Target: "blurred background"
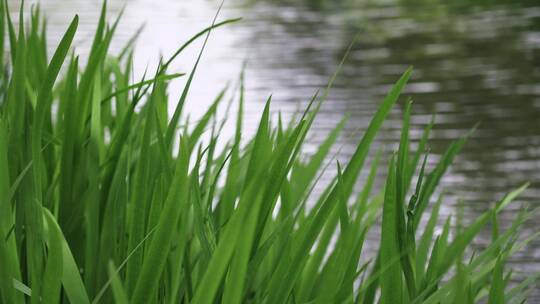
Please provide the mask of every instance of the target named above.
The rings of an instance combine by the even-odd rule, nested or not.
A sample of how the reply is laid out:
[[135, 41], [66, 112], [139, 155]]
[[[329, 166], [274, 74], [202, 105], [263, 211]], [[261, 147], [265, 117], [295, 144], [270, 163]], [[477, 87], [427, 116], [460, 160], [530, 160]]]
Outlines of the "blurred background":
[[[455, 212], [455, 207], [460, 201], [465, 217], [476, 217], [510, 190], [526, 182], [531, 182], [530, 189], [501, 215], [503, 222], [509, 223], [525, 202], [535, 208], [540, 206], [540, 1], [519, 0], [455, 0], [448, 4], [441, 0], [226, 0], [218, 19], [243, 17], [241, 22], [213, 31], [205, 51], [187, 102], [190, 116], [196, 119], [228, 83], [235, 88], [242, 66], [246, 61], [246, 129], [251, 131], [256, 127], [262, 107], [270, 93], [273, 97], [272, 111], [288, 118], [304, 107], [315, 92], [324, 87], [356, 34], [359, 38], [313, 128], [306, 151], [310, 152], [347, 112], [351, 116], [336, 148], [342, 147], [337, 159], [347, 161], [387, 90], [411, 64], [415, 71], [405, 94], [413, 99], [412, 138], [417, 140], [435, 113], [436, 122], [431, 139], [431, 166], [451, 142], [464, 134], [476, 124], [481, 123], [443, 182], [446, 215]], [[125, 6], [125, 11], [112, 47], [113, 52], [120, 50], [134, 34], [139, 33], [135, 56], [136, 70], [140, 75], [147, 67], [151, 72], [162, 53], [167, 58], [184, 41], [210, 24], [220, 4], [219, 0], [109, 0], [109, 21]], [[77, 51], [82, 54], [88, 51], [97, 22], [101, 4], [99, 0], [41, 0], [40, 4], [48, 19], [50, 47], [55, 47], [73, 15], [79, 13], [81, 20], [76, 40]], [[403, 97], [378, 137], [377, 145], [387, 155], [397, 148], [404, 101]], [[521, 277], [540, 270], [540, 242], [536, 241], [513, 258], [511, 265]], [[203, 40], [180, 57], [173, 69], [180, 72], [190, 72]], [[171, 85], [171, 110], [183, 84], [179, 81]], [[540, 218], [527, 224], [526, 236], [540, 230]], [[9, 0], [11, 13], [15, 15], [21, 0]], [[381, 166], [379, 184], [383, 181], [385, 171]], [[234, 133], [229, 127], [223, 136]], [[330, 179], [334, 173], [330, 171], [325, 176]], [[481, 238], [476, 245], [483, 246]]]

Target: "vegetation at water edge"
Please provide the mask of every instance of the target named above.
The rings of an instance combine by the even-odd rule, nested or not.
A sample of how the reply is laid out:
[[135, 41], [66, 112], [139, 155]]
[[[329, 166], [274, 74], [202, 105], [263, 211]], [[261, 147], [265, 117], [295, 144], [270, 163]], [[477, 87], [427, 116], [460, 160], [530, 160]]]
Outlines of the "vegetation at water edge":
[[[447, 218], [441, 230], [437, 229], [442, 198], [435, 195], [439, 182], [466, 141], [468, 134], [451, 144], [432, 169], [426, 168], [430, 123], [416, 149], [410, 149], [409, 130], [411, 103], [406, 102], [399, 146], [384, 169], [379, 166], [380, 155], [367, 162], [373, 140], [413, 72], [409, 69], [399, 78], [382, 101], [347, 164], [336, 163], [332, 148], [347, 120], [341, 120], [313, 154], [308, 156], [302, 152], [308, 133], [334, 79], [321, 94], [315, 94], [305, 111], [289, 123], [271, 120], [269, 97], [253, 138], [245, 137], [243, 75], [236, 89], [224, 88], [201, 118], [190, 122], [183, 111], [204, 46], [188, 74], [171, 73], [170, 64], [196, 40], [211, 38], [210, 33], [238, 20], [217, 21], [180, 46], [171, 57], [162, 59], [156, 70], [147, 72], [141, 79], [132, 79], [134, 39], [116, 56], [108, 51], [120, 18], [108, 24], [104, 4], [87, 61], [80, 60], [72, 46], [79, 20], [76, 15], [49, 59], [44, 18], [36, 7], [26, 22], [21, 9], [17, 28], [2, 1], [0, 16], [0, 153], [0, 303], [398, 303], [522, 303], [527, 298], [527, 288], [536, 282], [537, 275], [515, 283], [513, 271], [505, 266], [507, 260], [538, 235], [520, 237], [520, 228], [534, 213], [523, 208], [510, 226], [500, 230], [496, 216], [525, 189], [526, 185], [512, 191], [469, 224], [463, 224], [459, 215]], [[220, 138], [224, 122], [216, 113], [223, 105], [236, 113], [234, 138]], [[182, 76], [187, 80], [171, 116], [167, 111], [169, 82]], [[380, 241], [377, 255], [365, 256], [366, 234], [380, 225]], [[336, 166], [338, 172], [321, 194], [311, 191], [329, 166]], [[490, 225], [492, 238], [483, 249], [473, 251], [470, 246], [475, 237]], [[387, 173], [383, 189], [374, 188], [374, 179], [379, 170]], [[365, 183], [356, 180], [363, 169], [370, 171]]]

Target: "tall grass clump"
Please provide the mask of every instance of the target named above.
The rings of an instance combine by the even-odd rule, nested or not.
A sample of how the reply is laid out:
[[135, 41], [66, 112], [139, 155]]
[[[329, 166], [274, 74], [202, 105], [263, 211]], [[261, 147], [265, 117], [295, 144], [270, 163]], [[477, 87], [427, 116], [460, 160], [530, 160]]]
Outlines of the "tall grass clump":
[[[270, 121], [270, 98], [266, 103], [256, 134], [251, 139], [243, 136], [243, 76], [239, 86], [235, 133], [232, 139], [219, 138], [223, 122], [216, 113], [226, 91], [219, 94], [202, 118], [189, 124], [182, 112], [199, 58], [188, 75], [172, 73], [167, 70], [178, 55], [195, 40], [208, 38], [210, 31], [237, 20], [215, 22], [181, 46], [171, 58], [161, 60], [157, 70], [134, 81], [131, 76], [133, 47], [131, 42], [116, 56], [108, 52], [119, 19], [108, 25], [104, 4], [87, 61], [83, 64], [71, 49], [79, 18], [75, 16], [50, 59], [47, 55], [44, 19], [34, 7], [28, 21], [24, 19], [22, 7], [16, 29], [4, 2], [0, 3], [1, 62], [0, 91], [0, 303], [424, 303], [520, 303], [536, 277], [515, 283], [511, 270], [505, 269], [505, 262], [532, 239], [519, 238], [519, 229], [532, 213], [523, 210], [507, 229], [498, 229], [497, 216], [526, 186], [511, 192], [466, 226], [448, 218], [440, 231], [436, 229], [441, 201], [433, 197], [440, 180], [467, 139], [466, 135], [451, 145], [430, 172], [426, 167], [429, 125], [414, 152], [409, 147], [410, 102], [406, 105], [399, 148], [390, 159], [384, 189], [372, 189], [380, 157], [371, 162], [367, 181], [361, 185], [356, 181], [365, 164], [373, 140], [410, 77], [410, 68], [400, 77], [384, 99], [347, 164], [336, 163], [337, 174], [318, 198], [311, 194], [345, 121], [339, 123], [311, 157], [300, 157], [305, 139], [328, 90], [314, 97], [303, 114], [287, 126], [280, 120], [275, 124]], [[167, 84], [178, 77], [188, 78], [171, 117], [167, 111]], [[380, 248], [375, 256], [362, 255], [367, 233], [380, 223]], [[488, 225], [492, 229], [491, 243], [474, 252], [469, 245]]]

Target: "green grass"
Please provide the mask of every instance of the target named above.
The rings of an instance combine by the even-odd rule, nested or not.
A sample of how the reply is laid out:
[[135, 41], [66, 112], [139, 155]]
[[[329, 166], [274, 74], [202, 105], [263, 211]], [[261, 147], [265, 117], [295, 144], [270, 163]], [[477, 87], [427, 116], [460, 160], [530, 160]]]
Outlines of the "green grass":
[[[133, 46], [131, 42], [116, 56], [108, 52], [118, 21], [107, 25], [105, 4], [85, 66], [71, 49], [79, 18], [75, 17], [49, 61], [43, 18], [35, 8], [26, 23], [21, 9], [17, 31], [3, 1], [0, 5], [1, 64], [4, 72], [0, 76], [0, 303], [452, 303], [519, 303], [526, 299], [528, 286], [536, 282], [536, 276], [512, 285], [513, 272], [505, 267], [505, 262], [537, 235], [524, 239], [519, 237], [520, 226], [534, 214], [523, 210], [506, 230], [498, 229], [497, 216], [526, 186], [512, 191], [471, 223], [463, 226], [460, 215], [448, 218], [441, 233], [436, 232], [442, 198], [433, 197], [439, 182], [469, 135], [453, 143], [430, 172], [425, 168], [431, 123], [426, 129], [416, 152], [409, 148], [409, 119], [412, 104], [406, 104], [400, 143], [387, 168], [379, 168], [380, 154], [366, 165], [374, 138], [409, 80], [411, 68], [402, 75], [383, 100], [347, 165], [336, 162], [337, 174], [317, 198], [311, 191], [334, 157], [330, 151], [345, 123], [345, 119], [330, 133], [313, 156], [300, 157], [308, 132], [335, 78], [320, 95], [316, 94], [303, 114], [289, 124], [271, 121], [269, 97], [254, 137], [244, 137], [243, 114], [244, 97], [243, 74], [238, 89], [236, 132], [232, 139], [219, 137], [224, 121], [217, 117], [217, 108], [231, 90], [225, 89], [199, 121], [188, 123], [182, 110], [203, 49], [188, 76], [168, 71], [169, 66], [192, 41], [209, 38], [210, 31], [238, 20], [216, 22], [181, 46], [173, 56], [162, 59], [155, 73], [136, 80], [131, 79]], [[171, 119], [167, 114], [167, 84], [180, 76], [188, 79]], [[380, 245], [377, 256], [363, 254], [367, 233], [381, 225]], [[479, 251], [469, 247], [476, 236], [490, 226], [492, 230], [491, 243]], [[384, 189], [373, 189], [374, 179], [379, 171], [387, 172]], [[364, 184], [357, 181], [362, 169], [371, 172]]]

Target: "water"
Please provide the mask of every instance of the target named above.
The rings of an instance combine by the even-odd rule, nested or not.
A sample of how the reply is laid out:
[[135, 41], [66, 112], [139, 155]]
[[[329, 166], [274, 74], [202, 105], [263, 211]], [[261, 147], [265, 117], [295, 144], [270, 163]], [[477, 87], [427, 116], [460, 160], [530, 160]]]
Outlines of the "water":
[[[413, 139], [419, 139], [422, 129], [436, 113], [436, 122], [430, 147], [435, 156], [430, 159], [431, 165], [450, 143], [479, 122], [478, 128], [443, 182], [442, 188], [446, 189], [445, 213], [455, 212], [455, 202], [462, 198], [465, 216], [473, 218], [485, 210], [506, 192], [528, 181], [532, 185], [520, 199], [501, 215], [504, 222], [508, 223], [521, 207], [519, 202], [527, 202], [539, 207], [540, 187], [540, 5], [533, 2], [520, 4], [505, 1], [476, 7], [458, 0], [454, 5], [439, 5], [432, 1], [358, 1], [354, 4], [316, 7], [284, 1], [266, 1], [228, 0], [219, 18], [244, 17], [241, 22], [214, 32], [205, 51], [188, 106], [193, 117], [200, 115], [224, 85], [237, 80], [242, 63], [246, 60], [247, 128], [253, 131], [265, 99], [273, 93], [273, 112], [282, 111], [286, 118], [304, 106], [317, 89], [324, 87], [354, 36], [359, 33], [359, 38], [314, 126], [308, 150], [313, 150], [316, 144], [345, 113], [350, 113], [349, 122], [338, 144], [344, 146], [338, 159], [345, 161], [349, 158], [370, 119], [389, 87], [409, 65], [414, 65], [414, 75], [405, 95], [414, 99], [412, 122], [414, 128]], [[169, 55], [186, 39], [210, 23], [219, 5], [217, 1], [129, 0], [113, 48], [118, 50], [138, 29], [143, 22], [146, 26], [140, 37], [135, 58], [139, 74], [157, 60], [159, 54]], [[91, 41], [100, 6], [98, 0], [47, 0], [40, 2], [48, 15], [51, 45], [55, 45], [73, 13], [80, 13], [81, 21], [77, 42], [79, 51], [84, 53]], [[388, 154], [397, 146], [403, 102], [396, 106], [376, 144]], [[531, 273], [540, 270], [540, 242], [535, 242], [511, 261], [517, 272]], [[182, 56], [174, 67], [175, 71], [189, 71], [198, 51], [199, 44]], [[527, 223], [526, 234], [540, 230], [540, 220]], [[118, 13], [125, 1], [110, 1], [112, 15]], [[182, 85], [181, 81], [172, 86], [174, 96]]]

